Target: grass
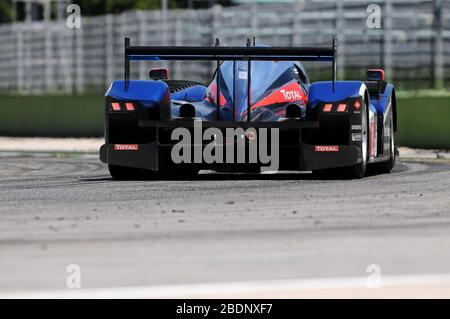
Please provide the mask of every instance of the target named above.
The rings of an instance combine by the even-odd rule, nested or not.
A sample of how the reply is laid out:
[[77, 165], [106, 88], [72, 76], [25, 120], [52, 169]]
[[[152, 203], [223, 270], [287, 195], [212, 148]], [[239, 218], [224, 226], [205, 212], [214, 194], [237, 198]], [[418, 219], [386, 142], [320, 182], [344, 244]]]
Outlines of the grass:
[[411, 147], [432, 148], [439, 148], [446, 149], [450, 148], [450, 96], [439, 96], [431, 97], [417, 96], [417, 97], [398, 98], [398, 122], [397, 143], [403, 145]]
[[1, 96], [2, 105], [0, 108], [0, 135], [7, 136], [28, 136], [91, 137], [98, 137], [103, 135], [104, 100], [102, 95], [91, 95], [57, 96]]

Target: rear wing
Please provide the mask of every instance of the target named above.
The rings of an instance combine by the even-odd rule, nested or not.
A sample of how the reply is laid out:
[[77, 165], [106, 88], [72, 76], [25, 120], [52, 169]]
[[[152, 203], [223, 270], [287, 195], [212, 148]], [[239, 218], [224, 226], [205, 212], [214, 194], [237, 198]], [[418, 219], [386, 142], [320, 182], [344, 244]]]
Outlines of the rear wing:
[[[332, 47], [262, 47], [250, 46], [250, 40], [247, 40], [247, 47], [220, 47], [218, 39], [215, 46], [208, 47], [192, 46], [130, 46], [130, 38], [125, 37], [125, 70], [124, 79], [125, 91], [128, 90], [130, 74], [130, 61], [138, 61], [147, 60], [151, 61], [166, 60], [178, 60], [217, 61], [216, 69], [217, 81], [220, 79], [220, 65], [221, 61], [235, 61], [240, 60], [249, 61], [327, 61], [332, 62], [332, 90], [335, 91], [336, 73], [337, 40], [334, 37]], [[248, 71], [248, 91], [250, 91], [251, 79], [251, 63], [248, 63], [247, 73]], [[251, 102], [248, 98], [247, 117], [250, 121], [250, 107]], [[220, 86], [218, 82], [216, 86], [219, 94]], [[219, 103], [217, 103], [217, 115], [219, 115]]]

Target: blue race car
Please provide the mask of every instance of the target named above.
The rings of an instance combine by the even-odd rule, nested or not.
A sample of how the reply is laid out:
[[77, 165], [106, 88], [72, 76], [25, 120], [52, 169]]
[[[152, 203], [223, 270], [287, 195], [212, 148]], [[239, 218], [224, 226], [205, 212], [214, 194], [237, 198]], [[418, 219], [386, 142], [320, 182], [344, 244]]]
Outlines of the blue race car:
[[[272, 47], [251, 45], [249, 40], [246, 47], [222, 47], [218, 45], [211, 47], [182, 47], [130, 46], [130, 39], [125, 38], [125, 78], [112, 83], [106, 94], [105, 119], [105, 143], [100, 150], [100, 161], [107, 163], [112, 177], [118, 179], [157, 177], [168, 175], [191, 176], [202, 169], [233, 172], [255, 172], [261, 169], [310, 171], [319, 175], [337, 174], [347, 178], [363, 178], [369, 163], [377, 172], [391, 172], [396, 158], [394, 135], [397, 128], [395, 91], [393, 85], [385, 82], [384, 70], [368, 69], [366, 81], [336, 81], [336, 41], [329, 47]], [[156, 61], [166, 60], [197, 61], [215, 61], [216, 70], [212, 80], [208, 85], [192, 81], [170, 79], [166, 68], [151, 68], [148, 80], [130, 80], [130, 61]], [[328, 61], [332, 66], [332, 81], [311, 83], [302, 64], [297, 61]]]

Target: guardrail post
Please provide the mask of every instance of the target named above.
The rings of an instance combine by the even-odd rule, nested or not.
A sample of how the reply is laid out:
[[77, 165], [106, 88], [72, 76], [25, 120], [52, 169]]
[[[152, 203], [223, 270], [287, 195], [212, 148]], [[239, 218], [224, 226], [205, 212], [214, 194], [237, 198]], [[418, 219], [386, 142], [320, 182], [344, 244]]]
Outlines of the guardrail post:
[[[138, 39], [139, 45], [147, 45], [147, 31], [146, 29], [147, 23], [145, 15], [143, 11], [140, 10], [136, 12], [139, 23], [138, 24]], [[146, 69], [146, 65], [145, 61], [141, 61], [140, 63], [139, 61], [139, 79], [142, 80], [146, 79], [148, 75], [148, 70]], [[167, 36], [167, 32], [163, 34]]]
[[385, 0], [384, 13], [384, 40], [383, 51], [384, 49], [383, 56], [383, 67], [386, 74], [386, 78], [392, 80], [393, 76], [392, 63], [392, 51], [393, 43], [392, 45], [393, 40], [392, 31], [393, 26], [392, 21], [392, 0]]
[[15, 31], [17, 44], [16, 47], [16, 54], [17, 60], [16, 58], [17, 71], [16, 75], [17, 85], [17, 91], [22, 92], [24, 89], [24, 67], [23, 63], [24, 59], [24, 45], [23, 32], [22, 28], [14, 28], [13, 30]]
[[[222, 5], [214, 5], [211, 12], [211, 38], [209, 44], [210, 45], [214, 43], [216, 39], [220, 39], [221, 31]], [[214, 70], [213, 63], [208, 63], [208, 68], [209, 72], [214, 72]]]
[[345, 79], [345, 36], [344, 32], [345, 20], [344, 0], [337, 0], [336, 9], [336, 26], [335, 24], [336, 32], [336, 38], [339, 45], [339, 49], [337, 53], [337, 59], [339, 62], [337, 65], [337, 75], [339, 75], [339, 79]]
[[53, 55], [52, 44], [53, 40], [50, 20], [50, 2], [45, 2], [44, 5], [45, 42], [45, 89], [48, 91], [54, 91], [53, 70], [54, 60]]
[[221, 19], [222, 13], [222, 6], [218, 5], [214, 5], [212, 9], [211, 32], [211, 36], [210, 45], [214, 43], [215, 39], [219, 38], [220, 40]]
[[297, 47], [301, 45], [301, 34], [300, 36], [301, 28], [301, 21], [300, 14], [302, 9], [304, 5], [304, 0], [297, 0], [293, 2], [293, 10], [292, 31], [292, 46]]
[[83, 42], [83, 33], [82, 28], [73, 31], [75, 34], [75, 52], [76, 74], [76, 79], [75, 84], [76, 88], [76, 92], [80, 94], [84, 92], [84, 56], [83, 51], [84, 53]]
[[[62, 30], [55, 30], [55, 34], [53, 40], [56, 50], [54, 56], [56, 68], [54, 68], [56, 77], [61, 77], [62, 82], [55, 83], [55, 87], [59, 92], [63, 92], [65, 94], [71, 94], [74, 90], [72, 71], [73, 73], [74, 47], [74, 37], [71, 30], [65, 28]], [[67, 1], [58, 1], [56, 4], [56, 21], [57, 25], [65, 25], [65, 10], [67, 5]]]
[[249, 38], [256, 37], [257, 39], [258, 31], [258, 2], [253, 2], [251, 5], [250, 20], [251, 26], [250, 24], [251, 33], [249, 36]]
[[[176, 46], [180, 46], [183, 44], [183, 40], [182, 35], [183, 25], [182, 21], [184, 13], [183, 11], [179, 11], [175, 12], [175, 44]], [[174, 71], [173, 78], [177, 78], [181, 79], [184, 78], [182, 65], [180, 61], [174, 61]]]
[[163, 45], [166, 46], [167, 46], [169, 42], [168, 39], [168, 1], [166, 0], [161, 0], [162, 6], [161, 10], [162, 26], [163, 41]]
[[113, 21], [114, 15], [108, 14], [105, 19], [105, 33], [106, 39], [105, 43], [106, 65], [106, 69], [105, 73], [106, 77], [105, 81], [105, 85], [107, 88], [112, 81], [113, 81], [114, 77], [114, 43], [113, 45], [114, 37]]
[[443, 4], [442, 0], [434, 0], [433, 25], [434, 32], [433, 43], [433, 47], [432, 54], [434, 53], [433, 61], [432, 76], [432, 86], [436, 89], [444, 89], [444, 67], [443, 44], [443, 14], [442, 10]]

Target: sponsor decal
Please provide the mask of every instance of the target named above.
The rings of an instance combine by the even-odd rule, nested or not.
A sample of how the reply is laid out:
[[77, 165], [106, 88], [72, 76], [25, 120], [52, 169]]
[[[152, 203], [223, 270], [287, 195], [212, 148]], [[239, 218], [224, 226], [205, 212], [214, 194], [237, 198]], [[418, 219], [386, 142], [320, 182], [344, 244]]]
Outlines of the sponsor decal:
[[362, 127], [360, 126], [362, 125], [353, 125], [352, 124], [351, 129], [355, 131], [360, 131]]
[[300, 86], [297, 82], [291, 82], [282, 87], [281, 89], [273, 91], [273, 92], [252, 106], [252, 109], [260, 107], [279, 103], [294, 102], [307, 101], [307, 98]]
[[238, 74], [238, 78], [243, 80], [247, 80], [248, 79], [247, 75], [248, 77], [248, 72], [246, 71], [239, 71]]
[[238, 79], [243, 80], [247, 80], [248, 78], [248, 62], [242, 61], [237, 61], [238, 75]]
[[352, 133], [352, 141], [362, 141], [362, 134], [360, 133]]
[[359, 101], [357, 99], [354, 104], [355, 110], [359, 110], [359, 109], [361, 105]]
[[315, 146], [315, 152], [339, 152], [339, 146], [337, 145], [330, 145], [326, 146]]
[[114, 150], [117, 151], [138, 151], [139, 149], [139, 145], [137, 144], [114, 144]]
[[285, 90], [280, 90], [284, 97], [287, 101], [293, 101], [302, 99], [301, 92], [300, 94], [299, 90], [293, 90], [289, 91]]

